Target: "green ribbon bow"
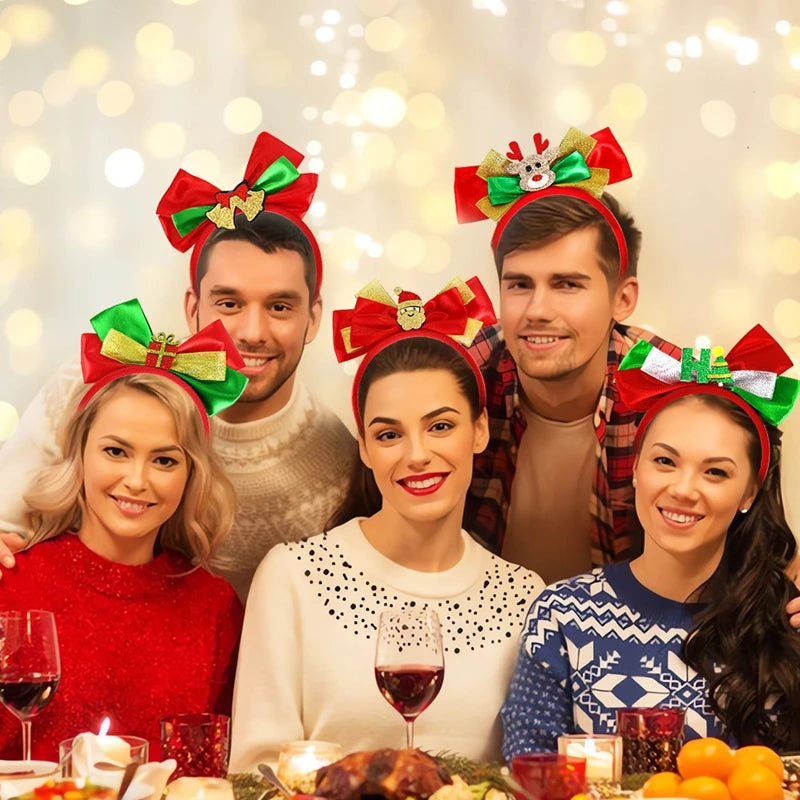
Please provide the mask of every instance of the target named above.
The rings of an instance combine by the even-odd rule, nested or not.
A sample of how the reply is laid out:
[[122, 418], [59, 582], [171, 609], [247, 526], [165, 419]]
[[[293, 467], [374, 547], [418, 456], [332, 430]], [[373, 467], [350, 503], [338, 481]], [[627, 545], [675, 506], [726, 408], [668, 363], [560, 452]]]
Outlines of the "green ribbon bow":
[[[715, 374], [715, 363], [710, 349], [700, 350], [700, 361], [693, 359], [692, 348], [684, 348], [681, 360], [676, 359], [641, 339], [633, 346], [620, 363], [617, 373], [618, 383], [624, 383], [629, 396], [623, 396], [627, 404], [636, 410], [641, 410], [664, 394], [668, 393], [683, 383], [708, 384], [723, 386], [743, 399], [769, 424], [777, 426], [784, 420], [795, 404], [800, 393], [800, 381], [791, 377], [779, 375], [767, 369], [758, 369], [758, 363], [732, 365], [727, 377], [720, 380]], [[659, 382], [650, 384], [642, 382], [638, 375], [648, 376]]]
[[[262, 192], [266, 195], [273, 194], [285, 188], [297, 180], [300, 174], [296, 167], [284, 156], [279, 156], [262, 174], [250, 188], [251, 193]], [[206, 216], [215, 208], [217, 203], [186, 208], [172, 215], [172, 219], [176, 229], [182, 237], [188, 234], [209, 218]], [[263, 203], [258, 210], [263, 210]]]
[[[570, 184], [585, 180], [591, 177], [591, 172], [581, 152], [573, 151], [549, 166], [556, 176], [553, 184]], [[530, 193], [521, 188], [519, 176], [510, 175], [488, 176], [488, 198], [492, 205], [500, 205], [512, 202], [521, 196]]]
[[138, 300], [133, 299], [104, 310], [91, 319], [91, 324], [103, 345], [98, 349], [84, 347], [82, 356], [85, 380], [90, 383], [119, 367], [109, 364], [108, 358], [119, 364], [147, 366], [170, 372], [190, 386], [199, 397], [209, 415], [215, 414], [236, 402], [247, 384], [247, 378], [227, 364], [229, 351], [233, 353], [235, 362], [241, 360], [221, 322], [217, 320], [179, 344], [163, 333], [154, 335]]

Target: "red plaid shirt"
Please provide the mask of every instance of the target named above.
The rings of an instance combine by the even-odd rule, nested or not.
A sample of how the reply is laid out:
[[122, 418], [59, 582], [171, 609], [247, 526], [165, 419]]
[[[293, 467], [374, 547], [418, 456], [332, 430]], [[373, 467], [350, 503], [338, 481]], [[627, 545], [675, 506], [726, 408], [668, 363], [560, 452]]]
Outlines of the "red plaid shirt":
[[[598, 441], [597, 452], [598, 458], [590, 498], [592, 563], [596, 565], [624, 560], [630, 555], [630, 514], [633, 509], [632, 471], [634, 459], [634, 442], [637, 414], [622, 404], [613, 379], [619, 363], [636, 341], [643, 339], [679, 359], [681, 350], [644, 329], [615, 324], [610, 336], [606, 377], [593, 420]], [[499, 325], [483, 329], [476, 338], [471, 350], [483, 373], [486, 382], [490, 440], [485, 452], [475, 456], [473, 474], [465, 511], [465, 526], [497, 554], [502, 550], [518, 448], [527, 425], [519, 408], [519, 383], [515, 363], [504, 343]]]

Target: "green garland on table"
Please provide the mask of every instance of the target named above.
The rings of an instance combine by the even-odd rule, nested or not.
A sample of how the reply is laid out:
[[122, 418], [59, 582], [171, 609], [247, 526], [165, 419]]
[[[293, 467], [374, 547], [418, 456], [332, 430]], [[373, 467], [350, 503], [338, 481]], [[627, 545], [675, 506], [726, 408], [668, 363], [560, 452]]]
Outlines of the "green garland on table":
[[[427, 753], [438, 763], [446, 768], [451, 775], [459, 775], [467, 784], [474, 785], [487, 783], [486, 789], [493, 788], [503, 791], [509, 791], [503, 780], [504, 765], [497, 763], [478, 763], [450, 752], [441, 752], [437, 753]], [[247, 772], [237, 774], [230, 774], [226, 777], [232, 784], [236, 800], [263, 800], [269, 800], [280, 795], [274, 787], [261, 777]]]
[[232, 773], [227, 775], [227, 780], [231, 782], [236, 800], [269, 800], [273, 797], [279, 795], [278, 790], [261, 777], [248, 773]]
[[508, 788], [503, 778], [504, 774], [508, 774], [507, 768], [503, 764], [495, 762], [478, 763], [455, 753], [444, 751], [434, 753], [423, 751], [434, 759], [438, 764], [442, 766], [452, 775], [458, 775], [469, 785], [488, 783], [488, 787], [507, 792]]

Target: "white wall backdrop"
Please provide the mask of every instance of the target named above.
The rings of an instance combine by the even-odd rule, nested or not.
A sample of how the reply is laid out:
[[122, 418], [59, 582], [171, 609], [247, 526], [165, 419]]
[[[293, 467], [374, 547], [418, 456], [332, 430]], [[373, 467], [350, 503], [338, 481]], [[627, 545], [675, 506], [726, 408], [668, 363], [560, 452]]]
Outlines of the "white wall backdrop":
[[[609, 124], [629, 157], [635, 177], [613, 189], [644, 230], [640, 304], [632, 321], [650, 326], [677, 343], [691, 344], [699, 334], [727, 347], [760, 320], [800, 364], [800, 4], [793, 0], [391, 0], [0, 0], [0, 441], [10, 435], [23, 408], [57, 363], [74, 356], [90, 316], [110, 304], [138, 295], [154, 327], [184, 333], [181, 306], [189, 259], [170, 248], [153, 213], [159, 198], [180, 166], [227, 190], [237, 185], [257, 131], [267, 129], [308, 155], [301, 169], [320, 172], [320, 185], [308, 222], [318, 232], [325, 259], [325, 326], [304, 360], [305, 377], [348, 420], [349, 375], [331, 357], [330, 310], [351, 304], [354, 292], [374, 276], [430, 296], [454, 275], [480, 275], [496, 299], [497, 288], [489, 248], [491, 222], [456, 226], [451, 186], [454, 165], [478, 164], [490, 147], [503, 151], [511, 138], [527, 143], [535, 130], [557, 143], [571, 124], [589, 133]], [[800, 415], [798, 410], [786, 424], [785, 489], [796, 528], [800, 525]]]

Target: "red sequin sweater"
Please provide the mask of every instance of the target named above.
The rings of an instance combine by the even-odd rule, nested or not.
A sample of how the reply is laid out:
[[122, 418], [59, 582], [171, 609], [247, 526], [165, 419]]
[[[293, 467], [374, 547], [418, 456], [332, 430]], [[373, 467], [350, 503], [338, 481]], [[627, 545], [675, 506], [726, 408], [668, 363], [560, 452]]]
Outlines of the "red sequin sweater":
[[[111, 733], [141, 736], [150, 740], [150, 759], [158, 758], [160, 751], [160, 717], [167, 714], [212, 711], [230, 714], [232, 688], [243, 613], [235, 593], [226, 582], [200, 568], [180, 577], [175, 576], [192, 568], [186, 560], [172, 551], [163, 551], [146, 565], [130, 566], [108, 561], [87, 548], [74, 534], [65, 533], [18, 555], [16, 568], [5, 572], [0, 584], [0, 610], [46, 609], [55, 613], [61, 656], [61, 679], [53, 700], [32, 722], [32, 758], [57, 760], [58, 742], [87, 730], [96, 732], [104, 717], [111, 718]], [[6, 708], [0, 708], [0, 759], [20, 759], [22, 751], [20, 722]]]

